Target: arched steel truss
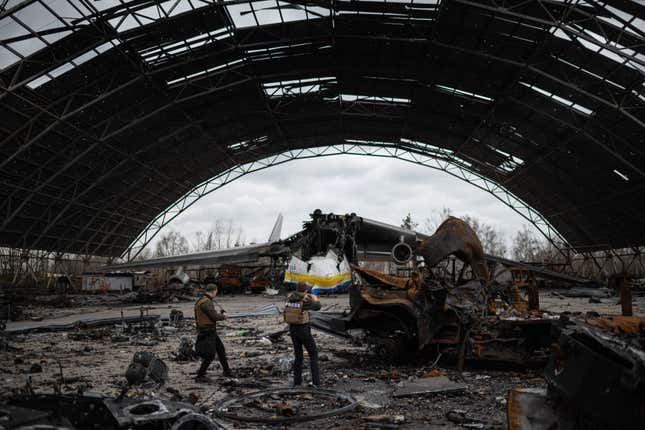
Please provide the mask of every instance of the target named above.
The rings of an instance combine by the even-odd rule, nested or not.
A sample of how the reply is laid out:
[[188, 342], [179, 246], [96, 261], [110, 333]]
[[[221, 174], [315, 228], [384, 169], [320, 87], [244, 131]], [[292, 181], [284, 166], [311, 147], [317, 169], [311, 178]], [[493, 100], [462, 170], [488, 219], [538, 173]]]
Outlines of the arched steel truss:
[[234, 181], [252, 173], [295, 160], [342, 155], [353, 155], [390, 158], [396, 159], [442, 171], [489, 193], [520, 215], [541, 232], [550, 243], [557, 247], [568, 244], [565, 240], [542, 215], [501, 185], [468, 168], [467, 162], [456, 157], [445, 150], [416, 142], [412, 148], [385, 142], [348, 142], [342, 144], [292, 150], [234, 167], [196, 186], [162, 212], [142, 231], [121, 256], [129, 261], [137, 257], [140, 253], [162, 229], [178, 216], [204, 197]]
[[430, 142], [474, 163], [472, 170], [500, 184], [539, 211], [576, 250], [601, 250], [645, 245], [645, 226], [640, 216], [645, 210], [645, 24], [642, 3], [616, 0], [322, 0], [9, 0], [0, 18], [0, 246], [113, 257], [122, 253], [150, 220], [197, 185], [232, 168], [294, 148], [335, 145], [347, 138], [399, 142], [400, 137]]

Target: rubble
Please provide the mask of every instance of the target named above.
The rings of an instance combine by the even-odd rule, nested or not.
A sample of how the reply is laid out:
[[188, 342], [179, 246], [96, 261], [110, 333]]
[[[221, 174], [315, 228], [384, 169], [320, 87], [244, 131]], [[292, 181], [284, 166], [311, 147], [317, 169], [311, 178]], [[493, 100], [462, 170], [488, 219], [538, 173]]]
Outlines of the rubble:
[[[314, 420], [339, 415], [355, 409], [358, 405], [358, 401], [355, 397], [348, 393], [324, 389], [294, 388], [279, 388], [256, 392], [222, 402], [215, 412], [218, 417], [240, 422], [275, 423], [294, 423]], [[293, 406], [297, 401], [298, 407]], [[255, 414], [251, 411], [260, 411]]]
[[[452, 359], [448, 351], [440, 356], [421, 354], [410, 362], [395, 366], [383, 360], [381, 351], [362, 343], [355, 343], [349, 339], [318, 330], [313, 332], [322, 354], [330, 359], [321, 363], [324, 387], [349, 393], [361, 400], [357, 409], [340, 415], [298, 424], [299, 429], [315, 429], [345, 426], [349, 428], [367, 428], [361, 417], [373, 415], [405, 416], [404, 424], [372, 422], [373, 426], [384, 424], [400, 427], [431, 424], [450, 428], [458, 425], [449, 421], [446, 415], [449, 410], [465, 410], [469, 419], [492, 423], [503, 423], [506, 419], [506, 406], [498, 398], [506, 399], [507, 393], [518, 385], [533, 388], [547, 388], [540, 369], [515, 371], [506, 366], [498, 366], [499, 370], [477, 367], [477, 361], [466, 361], [466, 370], [460, 374], [450, 363]], [[154, 381], [131, 387], [127, 393], [133, 399], [154, 399], [195, 404], [198, 410], [210, 417], [221, 402], [258, 390], [286, 386], [289, 382], [292, 357], [289, 337], [269, 344], [260, 340], [284, 328], [280, 316], [242, 317], [223, 322], [219, 329], [236, 376], [233, 380], [221, 379], [219, 366], [215, 363], [209, 372], [213, 383], [209, 385], [195, 384], [194, 377], [198, 362], [171, 360], [183, 338], [194, 341], [194, 324], [189, 318], [176, 323], [177, 332], [160, 338], [155, 345], [144, 349], [155, 354], [168, 365], [168, 381], [159, 389]], [[31, 389], [51, 391], [60, 380], [60, 371], [53, 358], [60, 360], [64, 371], [63, 390], [75, 391], [80, 387], [82, 392], [97, 391], [110, 398], [118, 398], [124, 387], [124, 369], [141, 348], [126, 342], [113, 343], [110, 337], [93, 340], [75, 340], [68, 337], [77, 330], [67, 332], [33, 333], [10, 336], [12, 343], [19, 345], [22, 352], [0, 352], [0, 392], [5, 400], [25, 388], [25, 378], [31, 376]], [[400, 383], [406, 384], [423, 379], [432, 379], [443, 376], [468, 387], [460, 392], [423, 394], [410, 397], [393, 397]], [[221, 305], [241, 313], [256, 310], [265, 298], [231, 297], [219, 300]], [[347, 296], [320, 298], [327, 305], [337, 304], [334, 318], [349, 314]], [[43, 373], [28, 374], [29, 367], [36, 362], [43, 366]], [[587, 306], [586, 299], [572, 299], [580, 308]], [[262, 424], [247, 423], [243, 428], [257, 428]], [[235, 330], [244, 330], [247, 336], [234, 336]], [[503, 325], [505, 321], [496, 314], [497, 324]], [[23, 359], [23, 364], [13, 364], [16, 358]], [[252, 353], [240, 358], [240, 352]], [[121, 330], [107, 326], [100, 329]], [[610, 326], [606, 331], [611, 334], [614, 329]]]
[[467, 387], [465, 384], [453, 382], [448, 378], [444, 376], [435, 376], [437, 377], [422, 378], [411, 381], [402, 382], [395, 392], [393, 394], [394, 397], [408, 397], [417, 396], [425, 394], [443, 393], [452, 392], [457, 392], [465, 390]]
[[147, 351], [144, 351], [135, 353], [130, 364], [127, 369], [125, 375], [128, 383], [132, 385], [141, 384], [149, 380], [153, 381], [160, 385], [164, 384], [168, 378], [168, 369], [165, 363], [154, 354]]
[[[127, 429], [133, 426], [154, 430], [200, 428], [214, 430], [224, 428], [211, 419], [199, 413], [192, 404], [158, 400], [115, 399], [93, 395], [67, 395], [37, 394], [39, 395], [17, 396], [0, 405], [0, 416], [2, 416], [2, 428], [8, 430], [33, 428], [53, 428], [69, 430], [101, 429], [106, 430]], [[202, 427], [190, 427], [198, 423]]]

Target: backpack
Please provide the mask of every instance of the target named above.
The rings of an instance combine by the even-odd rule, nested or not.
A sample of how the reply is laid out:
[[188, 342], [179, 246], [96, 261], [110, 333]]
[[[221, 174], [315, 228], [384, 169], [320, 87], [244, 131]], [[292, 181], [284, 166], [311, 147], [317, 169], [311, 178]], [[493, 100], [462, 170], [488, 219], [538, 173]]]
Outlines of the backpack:
[[285, 305], [284, 314], [284, 322], [288, 324], [304, 324], [309, 323], [309, 312], [304, 309], [304, 298], [300, 301], [294, 302], [287, 301]]

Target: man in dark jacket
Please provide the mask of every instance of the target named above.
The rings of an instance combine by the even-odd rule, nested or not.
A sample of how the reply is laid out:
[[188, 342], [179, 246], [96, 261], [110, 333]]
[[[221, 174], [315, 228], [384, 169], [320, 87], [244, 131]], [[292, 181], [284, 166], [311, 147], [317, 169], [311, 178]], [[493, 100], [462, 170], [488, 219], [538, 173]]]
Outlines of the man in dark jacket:
[[294, 386], [298, 386], [302, 384], [302, 374], [304, 357], [303, 352], [303, 346], [306, 348], [310, 359], [312, 382], [314, 386], [320, 387], [320, 374], [318, 360], [318, 352], [316, 343], [311, 334], [311, 330], [309, 322], [309, 311], [316, 311], [320, 309], [321, 305], [317, 297], [307, 292], [307, 285], [303, 283], [298, 283], [297, 290], [288, 296], [284, 314], [285, 321], [289, 324], [290, 335], [293, 343], [295, 356], [294, 365], [294, 378], [293, 382]]
[[205, 294], [195, 303], [195, 319], [198, 333], [195, 348], [196, 355], [202, 358], [202, 363], [197, 373], [196, 382], [209, 382], [205, 375], [216, 354], [222, 367], [224, 376], [231, 378], [232, 374], [228, 365], [225, 348], [216, 331], [216, 322], [227, 319], [226, 313], [222, 309], [221, 312], [216, 312], [213, 300], [217, 296], [218, 288], [216, 284], [207, 284]]

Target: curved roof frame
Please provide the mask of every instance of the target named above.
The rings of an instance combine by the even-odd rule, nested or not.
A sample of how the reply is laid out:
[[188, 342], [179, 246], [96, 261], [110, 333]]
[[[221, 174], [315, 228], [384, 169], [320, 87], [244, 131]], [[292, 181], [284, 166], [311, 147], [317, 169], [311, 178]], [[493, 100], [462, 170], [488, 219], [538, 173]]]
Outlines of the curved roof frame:
[[[515, 76], [505, 78], [508, 84], [486, 102], [488, 109], [456, 148], [458, 154], [496, 122], [509, 103], [572, 130], [563, 147], [581, 136], [615, 161], [615, 175], [638, 186], [645, 176], [639, 158], [643, 153], [639, 141], [622, 132], [624, 127], [643, 131], [643, 85], [645, 28], [639, 14], [643, 7], [629, 2], [584, 0], [533, 0], [502, 3], [491, 0], [419, 0], [384, 2], [313, 2], [290, 0], [271, 2], [184, 0], [162, 2], [107, 0], [101, 5], [84, 0], [29, 0], [21, 2], [9, 1], [7, 10], [0, 14], [0, 26], [9, 21], [21, 31], [9, 39], [0, 36], [0, 56], [5, 50], [18, 59], [5, 68], [0, 60], [0, 97], [10, 114], [19, 118], [20, 125], [0, 134], [0, 148], [7, 157], [0, 159], [0, 172], [19, 162], [34, 169], [19, 181], [12, 181], [0, 209], [6, 216], [0, 223], [0, 235], [21, 235], [20, 245], [26, 248], [78, 249], [115, 254], [135, 235], [125, 225], [146, 226], [151, 215], [132, 210], [124, 211], [91, 198], [111, 181], [121, 181], [123, 198], [138, 187], [160, 202], [160, 211], [174, 200], [147, 188], [144, 175], [130, 182], [117, 175], [133, 165], [183, 195], [192, 185], [160, 168], [145, 156], [190, 129], [198, 129], [203, 137], [222, 144], [220, 155], [230, 166], [251, 160], [230, 153], [226, 148], [236, 143], [211, 132], [191, 106], [206, 98], [255, 85], [274, 124], [271, 131], [277, 146], [270, 154], [293, 147], [296, 137], [285, 130], [284, 103], [276, 105], [264, 87], [266, 82], [287, 79], [291, 71], [272, 73], [257, 65], [257, 51], [271, 51], [282, 38], [269, 36], [295, 24], [286, 15], [291, 10], [303, 11], [310, 32], [288, 34], [289, 52], [306, 43], [330, 44], [336, 50], [334, 41], [351, 40], [431, 46], [484, 62], [514, 66]], [[490, 20], [510, 23], [516, 31], [503, 36], [532, 46], [529, 56], [514, 51], [500, 52], [494, 45], [474, 44], [442, 36], [438, 25], [413, 27], [423, 20], [439, 23], [456, 8], [490, 15]], [[174, 23], [208, 12], [224, 23], [220, 32], [209, 32], [207, 40], [183, 40], [183, 54], [172, 57], [173, 44], [156, 42], [140, 51], [137, 46], [155, 31], [167, 31]], [[355, 9], [357, 22], [378, 14], [385, 21], [403, 17], [398, 4], [405, 3], [408, 31], [397, 36], [374, 31], [362, 35], [335, 29]], [[49, 98], [49, 87], [55, 88], [70, 75], [114, 54], [124, 63], [118, 75], [92, 75], [58, 96]], [[390, 105], [387, 109], [364, 111], [365, 100], [342, 100], [342, 117], [350, 119], [381, 115], [384, 120], [400, 116], [406, 129], [410, 118], [395, 96], [379, 100]], [[131, 152], [125, 142], [143, 127], [170, 113], [180, 116], [175, 129]], [[150, 92], [88, 125], [87, 112], [136, 92], [142, 86]], [[64, 142], [58, 151], [69, 152], [69, 157], [52, 157], [40, 165], [28, 156], [33, 151], [56, 151], [49, 148], [52, 137]], [[87, 158], [110, 155], [116, 163], [92, 174], [80, 175], [76, 171], [93, 170]], [[228, 60], [220, 67], [194, 72], [194, 64], [229, 54]], [[37, 9], [54, 20], [33, 28], [25, 11]], [[472, 99], [480, 95], [437, 83], [433, 89]], [[93, 215], [79, 227], [64, 221], [82, 211]], [[90, 29], [92, 36], [83, 45], [60, 46]], [[240, 7], [247, 7], [256, 24], [239, 26]], [[258, 17], [273, 6], [280, 18], [273, 23], [261, 22]], [[614, 76], [637, 70], [641, 78], [620, 81]], [[25, 213], [39, 200], [49, 201], [41, 211]], [[572, 61], [570, 57], [592, 56], [595, 62]], [[593, 87], [569, 76], [587, 75]], [[533, 169], [540, 160], [527, 160], [523, 170]], [[72, 7], [66, 17], [59, 14], [62, 3]], [[212, 51], [200, 51], [198, 44], [218, 47]], [[566, 98], [549, 86], [571, 91]], [[545, 57], [558, 62], [561, 70], [544, 61]], [[512, 162], [516, 154], [508, 152], [503, 163]], [[567, 51], [559, 45], [577, 48], [582, 54]], [[44, 49], [23, 48], [27, 41]], [[15, 225], [29, 221], [23, 232]], [[565, 106], [564, 110], [554, 112], [553, 106]], [[585, 235], [592, 237], [595, 229], [589, 228]], [[478, 29], [479, 36], [493, 37]], [[492, 175], [493, 180], [510, 180]], [[527, 40], [524, 33], [536, 35]], [[269, 8], [255, 10], [256, 5]]]
[[334, 145], [296, 150], [291, 150], [243, 165], [236, 166], [196, 186], [161, 213], [146, 227], [120, 256], [127, 261], [133, 261], [164, 227], [204, 197], [245, 176], [268, 168], [296, 160], [344, 155], [353, 155], [373, 157], [392, 158], [423, 166], [447, 173], [490, 194], [506, 206], [520, 215], [538, 230], [557, 249], [568, 246], [566, 240], [534, 209], [500, 185], [468, 168], [469, 163], [440, 148], [417, 142], [403, 142], [405, 146], [400, 143], [354, 141]]

